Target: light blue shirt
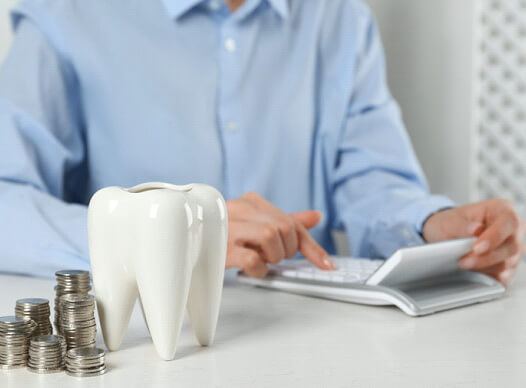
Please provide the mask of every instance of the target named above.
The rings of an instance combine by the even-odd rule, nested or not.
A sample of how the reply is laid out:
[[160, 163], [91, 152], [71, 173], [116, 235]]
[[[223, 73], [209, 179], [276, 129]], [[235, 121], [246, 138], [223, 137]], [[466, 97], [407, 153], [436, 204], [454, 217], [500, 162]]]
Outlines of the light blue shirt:
[[317, 208], [325, 218], [311, 233], [329, 252], [334, 253], [333, 228], [347, 232], [352, 254], [359, 256], [386, 256], [399, 246], [421, 242], [419, 233], [426, 218], [435, 211], [453, 205], [446, 197], [430, 195], [397, 107], [386, 86], [383, 51], [370, 11], [357, 0], [249, 0], [232, 15], [223, 1], [175, 0], [130, 1], [126, 0], [22, 0], [12, 13], [16, 36], [0, 75], [0, 271], [50, 276], [59, 268], [89, 268], [86, 221], [88, 199], [96, 190], [109, 185], [130, 186], [147, 181], [164, 181], [177, 184], [199, 182], [214, 185], [230, 200], [252, 189], [286, 212]]

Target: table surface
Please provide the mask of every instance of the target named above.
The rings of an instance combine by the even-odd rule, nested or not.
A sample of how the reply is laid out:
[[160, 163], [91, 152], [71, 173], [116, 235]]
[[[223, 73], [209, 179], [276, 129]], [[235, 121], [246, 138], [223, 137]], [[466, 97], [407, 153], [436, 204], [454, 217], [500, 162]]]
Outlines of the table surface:
[[[227, 275], [215, 344], [211, 347], [199, 347], [189, 325], [185, 321], [175, 361], [163, 361], [157, 356], [138, 307], [136, 307], [121, 349], [107, 354], [108, 373], [100, 377], [74, 378], [63, 374], [37, 375], [22, 369], [0, 372], [0, 387], [162, 387], [166, 386], [187, 387], [374, 387], [379, 386], [402, 387], [517, 387], [526, 385], [526, 270], [522, 269], [505, 296], [498, 300], [418, 318], [409, 317], [394, 307], [377, 307], [356, 305], [299, 296], [237, 284], [231, 271]], [[1, 275], [0, 280], [0, 315], [12, 315], [16, 299], [27, 297], [46, 297], [52, 302], [54, 281], [22, 277]], [[99, 332], [98, 346], [104, 346]]]

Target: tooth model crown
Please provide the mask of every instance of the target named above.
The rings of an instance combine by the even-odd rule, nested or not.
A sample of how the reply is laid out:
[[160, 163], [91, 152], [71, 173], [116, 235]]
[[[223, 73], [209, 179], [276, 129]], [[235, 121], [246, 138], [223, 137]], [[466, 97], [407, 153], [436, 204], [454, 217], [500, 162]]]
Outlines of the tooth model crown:
[[94, 289], [104, 341], [109, 350], [117, 350], [121, 345], [135, 302], [139, 298], [147, 325], [158, 353], [165, 360], [173, 360], [186, 306], [191, 323], [200, 345], [207, 346], [213, 342], [220, 305], [224, 274], [228, 230], [226, 205], [221, 194], [210, 186], [199, 184], [179, 186], [162, 183], [145, 183], [129, 189], [110, 187], [99, 190], [91, 199], [88, 212], [88, 237]]

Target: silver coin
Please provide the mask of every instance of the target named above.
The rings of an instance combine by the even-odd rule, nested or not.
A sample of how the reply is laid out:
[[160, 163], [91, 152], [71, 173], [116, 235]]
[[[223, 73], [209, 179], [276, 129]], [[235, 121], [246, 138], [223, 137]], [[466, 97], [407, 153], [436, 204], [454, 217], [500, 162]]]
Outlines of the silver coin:
[[94, 300], [94, 296], [90, 294], [86, 295], [68, 294], [61, 296], [60, 300], [66, 302], [76, 303], [83, 302], [93, 302]]
[[59, 368], [51, 369], [41, 368], [43, 369], [34, 368], [27, 366], [28, 371], [39, 374], [49, 374], [63, 372], [64, 370], [64, 368]]
[[98, 361], [81, 362], [83, 363], [78, 362], [66, 361], [65, 364], [66, 365], [70, 368], [96, 368], [105, 365], [105, 360], [96, 360]]
[[96, 334], [96, 327], [88, 327], [86, 328], [79, 328], [72, 330], [64, 328], [63, 329], [63, 334], [66, 339], [69, 337], [83, 336], [88, 335], [92, 335]]
[[49, 300], [48, 299], [40, 298], [23, 298], [25, 299], [20, 299], [16, 301], [17, 304], [26, 305], [37, 305], [48, 304], [49, 302]]
[[27, 350], [29, 346], [29, 341], [25, 340], [27, 341], [19, 342], [2, 342], [0, 345], [0, 350], [6, 351], [10, 351], [12, 349], [16, 349], [18, 348]]
[[28, 358], [30, 360], [33, 362], [37, 363], [44, 362], [49, 362], [60, 361], [60, 362], [64, 361], [64, 358], [61, 352], [58, 352], [54, 354], [40, 355], [30, 354]]
[[0, 326], [3, 325], [22, 325], [26, 323], [27, 321], [26, 319], [22, 319], [15, 316], [4, 316], [0, 317]]
[[22, 338], [1, 338], [0, 341], [0, 347], [3, 346], [28, 346], [29, 342], [27, 336], [23, 336]]
[[67, 354], [68, 357], [76, 359], [78, 358], [82, 358], [84, 359], [104, 356], [105, 354], [104, 350], [103, 350], [99, 348], [76, 348], [78, 349], [73, 349], [68, 351]]
[[0, 364], [3, 365], [19, 365], [23, 364], [26, 365], [27, 363], [27, 359], [12, 359], [8, 360], [4, 360], [0, 361]]
[[78, 335], [80, 336], [70, 337], [66, 337], [66, 338], [68, 345], [73, 342], [79, 343], [82, 342], [89, 342], [94, 341], [95, 338], [94, 335]]
[[59, 347], [55, 348], [50, 348], [46, 350], [38, 350], [31, 348], [29, 350], [29, 355], [33, 355], [36, 357], [44, 357], [44, 356], [56, 354], [61, 352], [63, 350]]
[[29, 351], [28, 355], [31, 359], [38, 360], [45, 359], [62, 358], [62, 351], [61, 349], [57, 349], [53, 352], [39, 353]]
[[75, 320], [79, 321], [92, 319], [95, 308], [92, 306], [76, 306], [74, 309], [66, 308], [61, 309], [61, 321], [70, 320]]
[[18, 364], [8, 365], [0, 363], [0, 369], [3, 370], [7, 370], [16, 369], [25, 368], [26, 366], [26, 364], [25, 363], [21, 364]]
[[43, 311], [49, 311], [50, 309], [49, 301], [47, 299], [46, 302], [42, 304], [23, 304], [19, 303], [19, 301], [16, 302], [15, 309], [17, 309], [21, 311], [36, 311], [34, 312]]
[[64, 341], [63, 337], [55, 335], [43, 335], [41, 336], [35, 337], [31, 339], [31, 343], [36, 345], [51, 346], [57, 346], [54, 344], [59, 344], [63, 342]]
[[96, 343], [95, 341], [90, 342], [86, 341], [84, 342], [79, 342], [68, 344], [68, 350], [70, 349], [82, 347], [95, 347]]
[[[68, 310], [72, 310], [74, 311], [82, 307], [85, 308], [90, 308], [94, 307], [94, 300], [89, 300], [88, 298], [93, 295], [89, 294], [82, 295], [75, 293], [70, 293], [72, 294], [67, 294], [60, 297], [60, 308]], [[78, 297], [78, 300], [72, 300], [72, 297]]]
[[22, 310], [17, 308], [15, 308], [15, 316], [22, 318], [27, 318], [25, 317], [32, 319], [38, 318], [43, 319], [49, 319], [50, 314], [50, 310], [34, 310], [30, 311], [26, 310]]
[[17, 355], [4, 355], [0, 357], [0, 361], [6, 363], [8, 363], [14, 360], [25, 360], [29, 357], [27, 355], [23, 354], [19, 354]]
[[71, 270], [60, 270], [56, 272], [55, 273], [56, 276], [89, 276], [89, 271], [83, 270], [77, 270], [73, 269]]
[[[72, 325], [72, 328], [76, 328], [89, 327], [96, 326], [96, 322], [94, 318], [91, 318], [89, 319], [77, 322], [76, 323], [75, 325]], [[67, 322], [61, 326], [64, 326], [62, 327], [69, 328], [69, 322]]]
[[35, 320], [35, 318], [40, 319], [49, 319], [50, 314], [50, 310], [30, 310], [32, 311], [27, 310], [23, 310], [16, 308], [15, 309], [15, 316], [22, 318], [23, 318], [27, 317]]
[[61, 347], [48, 348], [44, 348], [38, 349], [29, 347], [29, 352], [30, 356], [31, 354], [37, 356], [43, 356], [50, 355], [59, 353], [63, 350], [62, 349]]
[[105, 364], [105, 358], [91, 359], [74, 360], [66, 357], [65, 359], [65, 363], [72, 366], [81, 367], [93, 367], [103, 365]]
[[6, 351], [9, 348], [23, 347], [26, 348], [29, 346], [29, 341], [27, 340], [20, 341], [16, 340], [18, 341], [1, 341], [0, 346], [0, 348], [5, 347]]
[[56, 295], [60, 297], [60, 296], [68, 294], [76, 293], [85, 295], [90, 289], [91, 291], [91, 286], [89, 282], [85, 282], [87, 283], [65, 284], [58, 284], [55, 289]]
[[[35, 351], [42, 351], [58, 349], [61, 347], [62, 342], [56, 342], [54, 343], [45, 344], [41, 343], [30, 343], [30, 349], [34, 350]], [[38, 337], [42, 337], [45, 335], [42, 335]]]
[[[105, 362], [105, 358], [104, 356], [89, 358], [76, 358], [74, 359], [67, 356], [65, 358], [65, 362], [68, 363], [78, 365], [82, 365], [94, 363], [98, 363], [101, 364]], [[74, 348], [77, 349], [81, 349], [79, 348]], [[75, 349], [71, 349], [69, 350], [73, 350]]]
[[42, 335], [50, 335], [52, 334], [52, 330], [51, 328], [49, 329], [43, 330], [39, 330], [32, 334], [37, 336]]
[[34, 368], [48, 368], [50, 369], [63, 368], [65, 364], [62, 362], [52, 361], [54, 362], [33, 362], [29, 359], [27, 365]]
[[63, 349], [57, 348], [59, 349], [55, 349], [52, 353], [51, 351], [47, 352], [35, 352], [30, 350], [28, 354], [29, 354], [30, 357], [35, 358], [47, 358], [61, 356], [62, 350]]
[[86, 347], [91, 347], [95, 345], [95, 340], [84, 340], [80, 341], [70, 341], [70, 343], [68, 343], [68, 350], [73, 348]]
[[53, 357], [38, 358], [28, 357], [28, 362], [36, 365], [45, 364], [43, 365], [50, 364], [63, 364], [64, 362], [64, 358], [60, 355]]
[[66, 341], [75, 340], [80, 339], [78, 340], [84, 339], [88, 339], [95, 338], [97, 332], [93, 331], [87, 331], [79, 330], [73, 334], [68, 334], [64, 333], [64, 337], [66, 338]]
[[90, 312], [90, 313], [85, 315], [79, 316], [71, 316], [63, 315], [61, 325], [63, 326], [67, 326], [74, 323], [77, 324], [83, 324], [87, 325], [91, 323], [93, 325], [94, 316], [94, 312]]
[[0, 357], [3, 356], [19, 353], [27, 354], [28, 348], [26, 347], [18, 347], [13, 346], [9, 347], [3, 347], [0, 351]]
[[4, 353], [0, 354], [0, 358], [14, 357], [27, 356], [27, 351], [23, 349], [18, 350], [12, 349], [7, 353]]
[[62, 351], [61, 349], [57, 349], [53, 352], [37, 352], [29, 351], [28, 355], [29, 355], [30, 358], [37, 359], [44, 359], [61, 358], [62, 356]]
[[15, 354], [11, 355], [4, 355], [0, 357], [0, 361], [2, 361], [6, 363], [13, 360], [25, 360], [29, 357], [25, 354]]
[[70, 372], [67, 370], [66, 369], [66, 374], [73, 377], [91, 377], [98, 376], [102, 375], [106, 373], [107, 369], [106, 368], [102, 370], [97, 372]]
[[0, 328], [0, 333], [2, 333], [8, 335], [24, 334], [29, 331], [33, 331], [36, 327], [37, 325], [35, 321], [31, 320], [29, 320], [26, 324], [15, 327], [4, 328]]
[[[67, 304], [62, 304], [61, 308], [60, 312], [61, 310], [62, 319], [64, 319], [64, 317], [73, 317], [79, 316], [86, 315], [94, 312], [95, 308], [94, 304], [90, 305], [86, 304], [76, 304], [72, 306], [68, 306]], [[77, 295], [75, 294], [68, 294], [71, 295]]]
[[81, 373], [87, 377], [89, 375], [97, 375], [101, 372], [103, 372], [107, 370], [106, 366], [102, 366], [102, 367], [87, 369], [72, 369], [68, 367], [66, 367], [66, 371], [70, 373]]
[[39, 352], [46, 352], [60, 350], [62, 345], [62, 342], [58, 342], [49, 345], [35, 344], [30, 344], [30, 351]]
[[69, 338], [67, 344], [68, 349], [72, 347], [80, 347], [84, 344], [86, 346], [95, 343], [95, 338], [90, 336], [91, 337], [89, 337]]

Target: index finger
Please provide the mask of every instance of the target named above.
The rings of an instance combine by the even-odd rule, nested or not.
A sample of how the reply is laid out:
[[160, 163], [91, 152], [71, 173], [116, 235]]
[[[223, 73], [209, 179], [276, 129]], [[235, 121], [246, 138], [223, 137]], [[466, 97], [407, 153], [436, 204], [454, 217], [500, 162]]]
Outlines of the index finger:
[[477, 239], [473, 247], [473, 252], [478, 255], [494, 249], [500, 246], [510, 236], [516, 231], [519, 226], [519, 222], [517, 216], [513, 213], [506, 212], [502, 214], [491, 224], [488, 227]]
[[327, 252], [315, 241], [309, 233], [307, 229], [299, 222], [295, 221], [298, 233], [299, 246], [299, 250], [305, 257], [309, 261], [316, 266], [322, 269], [328, 270], [332, 270], [336, 269], [336, 265], [334, 263], [330, 258]]

